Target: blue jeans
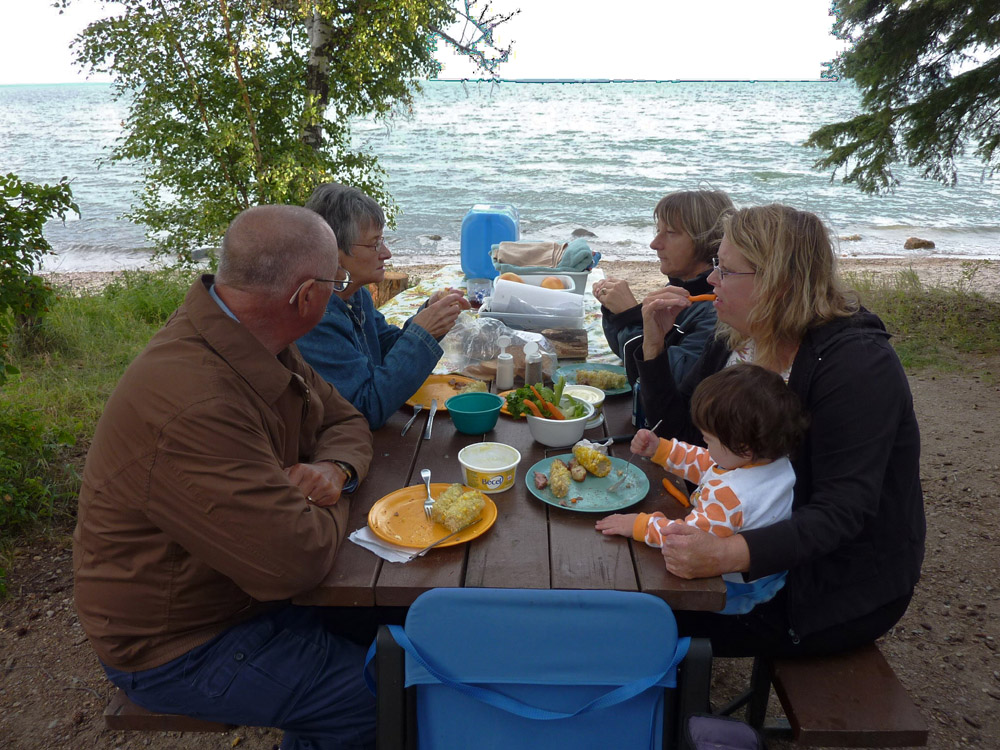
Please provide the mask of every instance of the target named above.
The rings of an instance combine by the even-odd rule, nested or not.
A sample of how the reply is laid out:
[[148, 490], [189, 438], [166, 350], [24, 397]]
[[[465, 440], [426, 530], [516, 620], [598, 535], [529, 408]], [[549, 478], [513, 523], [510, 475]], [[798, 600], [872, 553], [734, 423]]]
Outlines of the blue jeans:
[[319, 611], [291, 605], [240, 624], [186, 654], [159, 667], [136, 672], [123, 672], [104, 665], [107, 676], [137, 704], [155, 712], [182, 714], [203, 719], [250, 726], [278, 727], [285, 731], [282, 750], [332, 750], [336, 748], [374, 748], [375, 727], [374, 699], [365, 686], [362, 675], [365, 652], [361, 647], [324, 629]]

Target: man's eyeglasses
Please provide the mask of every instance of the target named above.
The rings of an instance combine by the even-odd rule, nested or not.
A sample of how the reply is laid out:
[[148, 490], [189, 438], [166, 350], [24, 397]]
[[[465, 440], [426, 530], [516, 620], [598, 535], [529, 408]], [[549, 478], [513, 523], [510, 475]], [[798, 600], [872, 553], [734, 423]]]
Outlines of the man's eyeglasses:
[[718, 272], [721, 284], [727, 276], [746, 275], [755, 275], [757, 271], [743, 272], [736, 272], [724, 270], [719, 263], [718, 258], [712, 258], [713, 269]]
[[384, 237], [379, 237], [375, 242], [371, 244], [357, 243], [353, 243], [351, 247], [358, 246], [368, 248], [378, 251], [379, 250], [386, 245]]
[[344, 275], [344, 279], [328, 279], [315, 277], [311, 279], [307, 279], [300, 284], [289, 299], [289, 304], [295, 304], [296, 299], [302, 289], [309, 281], [313, 281], [331, 283], [334, 291], [341, 292], [345, 290], [349, 285], [351, 281], [350, 273], [345, 269], [341, 269]]

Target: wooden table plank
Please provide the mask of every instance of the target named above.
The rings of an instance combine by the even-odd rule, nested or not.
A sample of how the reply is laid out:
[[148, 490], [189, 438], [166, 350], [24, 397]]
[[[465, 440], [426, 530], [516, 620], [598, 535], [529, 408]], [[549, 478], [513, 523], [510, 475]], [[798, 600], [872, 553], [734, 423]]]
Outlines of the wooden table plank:
[[529, 493], [525, 484], [529, 468], [539, 459], [534, 457], [537, 444], [531, 439], [525, 420], [517, 420], [501, 415], [496, 428], [485, 436], [487, 440], [508, 444], [521, 451], [522, 459], [518, 467], [514, 488], [490, 496], [498, 506], [498, 520], [489, 532], [473, 542], [470, 547], [465, 586], [505, 588], [531, 588], [546, 589], [550, 587], [549, 562], [549, 545], [546, 506]]
[[[348, 525], [348, 533], [366, 525], [369, 510], [378, 499], [406, 484], [411, 474], [425, 419], [421, 414], [404, 437], [400, 437], [400, 432], [412, 413], [408, 407], [394, 414], [384, 426], [373, 433], [373, 459], [369, 474], [352, 496]], [[389, 566], [369, 551], [345, 539], [330, 574], [317, 589], [294, 598], [295, 604], [335, 606], [375, 606], [375, 584], [382, 566]]]

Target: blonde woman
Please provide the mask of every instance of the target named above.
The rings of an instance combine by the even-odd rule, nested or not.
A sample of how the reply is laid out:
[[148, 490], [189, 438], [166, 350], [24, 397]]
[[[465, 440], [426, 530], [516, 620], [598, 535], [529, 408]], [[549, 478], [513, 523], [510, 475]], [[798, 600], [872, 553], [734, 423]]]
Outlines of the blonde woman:
[[[687, 295], [701, 295], [712, 291], [707, 279], [722, 235], [719, 220], [725, 211], [733, 209], [733, 203], [723, 191], [698, 190], [671, 193], [662, 198], [655, 207], [656, 234], [649, 247], [658, 254], [659, 272], [668, 278], [670, 285], [684, 290]], [[593, 292], [602, 305], [602, 323], [609, 346], [616, 355], [627, 359], [625, 343], [633, 340], [636, 346], [643, 331], [641, 304], [636, 299], [627, 281], [613, 278], [594, 283]], [[714, 330], [715, 313], [709, 301], [694, 304], [680, 312], [673, 326], [653, 343], [662, 350], [667, 349], [671, 371], [678, 380], [687, 374]], [[663, 290], [657, 290], [646, 297], [644, 301], [656, 300]]]
[[[687, 526], [671, 528], [662, 548], [668, 570], [687, 578], [742, 572], [752, 579], [788, 569], [787, 585], [774, 599], [744, 615], [729, 617], [708, 613], [676, 613], [683, 634], [708, 635], [719, 655], [781, 654], [800, 655], [839, 651], [868, 643], [886, 632], [904, 614], [919, 576], [924, 550], [925, 524], [919, 473], [919, 434], [908, 383], [882, 322], [839, 285], [829, 233], [815, 215], [778, 204], [739, 210], [726, 218], [715, 271], [708, 278], [717, 296], [718, 331], [686, 378], [676, 383], [661, 352], [645, 346], [636, 356], [647, 420], [665, 419], [664, 427], [682, 441], [701, 442], [689, 416], [689, 399], [696, 385], [707, 376], [737, 362], [754, 362], [782, 375], [801, 400], [812, 420], [801, 449], [792, 462], [797, 476], [791, 519], [722, 539]], [[668, 288], [660, 298], [643, 305], [644, 342], [664, 334], [688, 303], [683, 290]]]

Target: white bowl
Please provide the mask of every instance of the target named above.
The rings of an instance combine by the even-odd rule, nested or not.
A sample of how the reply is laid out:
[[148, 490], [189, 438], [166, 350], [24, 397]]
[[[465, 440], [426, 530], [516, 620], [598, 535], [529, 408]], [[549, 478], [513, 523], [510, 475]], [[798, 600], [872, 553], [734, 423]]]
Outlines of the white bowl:
[[577, 384], [567, 384], [564, 389], [563, 393], [574, 397], [582, 401], [592, 404], [595, 410], [593, 417], [586, 426], [586, 430], [600, 425], [606, 395], [604, 391], [593, 386]]
[[586, 411], [585, 415], [574, 419], [559, 420], [542, 418], [531, 415], [526, 416], [531, 436], [538, 442], [551, 447], [569, 447], [581, 439], [589, 421], [594, 417], [594, 405], [583, 401]]

